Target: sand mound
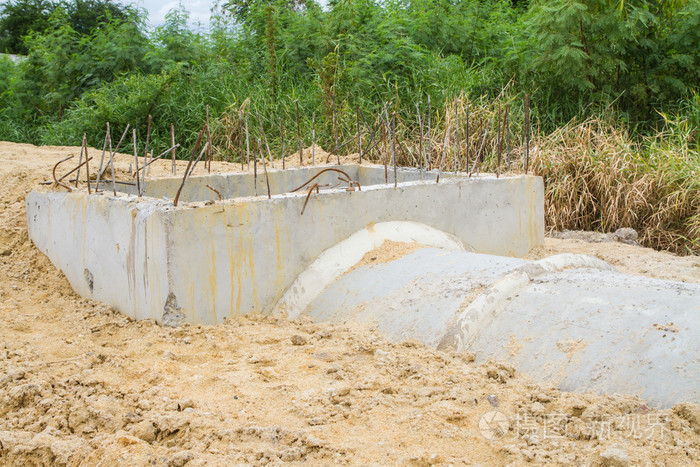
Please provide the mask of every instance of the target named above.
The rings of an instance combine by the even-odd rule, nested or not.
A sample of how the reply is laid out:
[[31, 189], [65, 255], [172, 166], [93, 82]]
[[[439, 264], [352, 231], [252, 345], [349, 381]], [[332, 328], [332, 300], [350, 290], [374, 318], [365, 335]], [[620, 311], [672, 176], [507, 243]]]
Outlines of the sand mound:
[[[391, 344], [371, 329], [256, 317], [233, 319], [219, 327], [187, 326], [167, 330], [147, 321], [134, 322], [107, 307], [76, 296], [63, 275], [27, 240], [23, 197], [41, 181], [50, 179], [52, 165], [68, 154], [78, 154], [79, 148], [47, 147], [0, 143], [0, 316], [0, 464], [147, 464], [161, 465], [331, 463], [434, 465], [546, 463], [620, 465], [642, 463], [693, 466], [700, 457], [697, 405], [683, 404], [666, 411], [653, 410], [636, 397], [565, 393], [533, 382], [507, 365], [493, 362], [477, 366], [470, 355], [437, 352], [411, 341]], [[685, 267], [690, 281], [697, 277], [696, 258], [680, 258], [622, 244], [606, 244], [602, 256], [622, 269], [679, 275]], [[591, 247], [561, 240], [547, 243], [539, 255]], [[117, 156], [117, 172], [128, 178], [129, 155]], [[169, 176], [170, 162], [155, 163], [151, 176]], [[233, 171], [241, 165], [213, 162], [212, 171]], [[181, 174], [185, 163], [177, 163]]]

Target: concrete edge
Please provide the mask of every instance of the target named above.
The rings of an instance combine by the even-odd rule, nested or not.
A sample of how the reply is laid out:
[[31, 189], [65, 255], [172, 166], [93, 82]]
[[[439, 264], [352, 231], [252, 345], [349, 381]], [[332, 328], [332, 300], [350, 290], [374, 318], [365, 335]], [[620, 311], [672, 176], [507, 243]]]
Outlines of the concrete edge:
[[502, 305], [539, 275], [550, 272], [562, 271], [566, 269], [594, 269], [616, 271], [611, 265], [593, 256], [564, 253], [532, 262], [519, 267], [489, 286], [472, 301], [456, 318], [438, 345], [438, 349], [453, 349], [460, 352], [466, 351], [477, 336], [495, 317]]
[[359, 262], [366, 253], [380, 246], [387, 240], [399, 242], [416, 243], [452, 251], [474, 251], [473, 247], [461, 241], [457, 237], [424, 224], [410, 221], [390, 221], [376, 224], [371, 224], [325, 251], [303, 272], [297, 277], [273, 308], [273, 313], [285, 316], [289, 319], [296, 319], [303, 313], [311, 302], [321, 294], [323, 290]]

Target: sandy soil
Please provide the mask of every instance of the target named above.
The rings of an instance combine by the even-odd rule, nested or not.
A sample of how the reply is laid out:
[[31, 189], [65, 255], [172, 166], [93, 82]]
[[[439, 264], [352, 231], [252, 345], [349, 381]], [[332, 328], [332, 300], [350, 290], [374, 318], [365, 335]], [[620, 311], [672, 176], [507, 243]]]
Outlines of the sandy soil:
[[[314, 463], [387, 464], [423, 465], [444, 464], [519, 465], [523, 463], [617, 465], [644, 463], [664, 465], [697, 465], [700, 458], [700, 411], [697, 405], [681, 404], [670, 410], [653, 410], [636, 397], [566, 393], [535, 383], [506, 365], [493, 362], [476, 366], [473, 356], [439, 352], [410, 341], [392, 345], [373, 330], [258, 317], [236, 319], [215, 327], [193, 326], [165, 329], [147, 321], [135, 322], [99, 303], [82, 299], [72, 291], [66, 279], [28, 240], [24, 215], [24, 196], [40, 182], [49, 179], [52, 164], [79, 149], [0, 143], [0, 448], [0, 464], [115, 465], [203, 465]], [[594, 245], [562, 240], [548, 240], [535, 257], [568, 250], [593, 253], [629, 272], [697, 281], [698, 258], [681, 258], [621, 244]], [[170, 167], [166, 161], [153, 169], [152, 175], [166, 175]], [[128, 170], [128, 156], [116, 158], [119, 170]], [[213, 171], [230, 170], [226, 163], [213, 163]]]

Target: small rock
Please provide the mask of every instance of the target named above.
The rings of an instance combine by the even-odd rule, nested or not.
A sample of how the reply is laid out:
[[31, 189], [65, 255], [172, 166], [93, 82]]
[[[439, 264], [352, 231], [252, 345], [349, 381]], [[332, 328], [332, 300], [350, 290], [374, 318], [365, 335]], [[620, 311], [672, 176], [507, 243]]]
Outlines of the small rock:
[[181, 467], [185, 465], [194, 458], [194, 454], [192, 452], [185, 450], [186, 451], [181, 451], [175, 454], [168, 464], [170, 466], [177, 467]]
[[194, 402], [190, 399], [187, 399], [183, 400], [178, 403], [180, 411], [184, 410], [188, 408], [193, 408], [194, 406]]
[[627, 452], [623, 447], [617, 445], [607, 449], [600, 454], [603, 466], [612, 467], [626, 467], [630, 465], [630, 461]]
[[147, 399], [143, 398], [141, 399], [140, 399], [136, 405], [137, 407], [138, 408], [142, 410], [147, 411], [151, 409], [151, 405], [149, 401]]
[[310, 447], [320, 447], [324, 444], [323, 443], [320, 439], [312, 435], [308, 435], [306, 439], [306, 445]]
[[291, 343], [294, 345], [305, 345], [307, 341], [306, 340], [303, 336], [299, 335], [293, 335], [291, 338]]
[[145, 420], [133, 426], [132, 430], [132, 434], [137, 437], [151, 444], [156, 438], [156, 429], [154, 425], [151, 421]]
[[637, 245], [638, 233], [634, 229], [630, 228], [621, 228], [617, 230], [612, 234], [613, 240], [624, 243], [628, 244]]
[[492, 395], [487, 396], [486, 399], [493, 407], [498, 407], [499, 403], [497, 398], [498, 397], [492, 394]]
[[298, 461], [302, 460], [304, 456], [303, 452], [300, 448], [296, 447], [291, 447], [281, 452], [279, 456], [283, 462], [289, 462]]
[[501, 383], [505, 383], [509, 379], [513, 378], [515, 375], [515, 370], [513, 366], [509, 364], [502, 362], [495, 362], [491, 361], [488, 369], [487, 370], [487, 377], [495, 380]]

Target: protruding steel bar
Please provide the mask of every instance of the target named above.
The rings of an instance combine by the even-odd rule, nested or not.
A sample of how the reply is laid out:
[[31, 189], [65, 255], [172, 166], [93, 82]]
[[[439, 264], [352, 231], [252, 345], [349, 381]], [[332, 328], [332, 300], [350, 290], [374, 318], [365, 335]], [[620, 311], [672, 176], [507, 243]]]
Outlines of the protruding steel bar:
[[[170, 148], [169, 148], [158, 156], [150, 159], [148, 163], [139, 169], [141, 171], [148, 167], [153, 163], [167, 154], [167, 153], [172, 151], [181, 146], [179, 145], [181, 144], [176, 144], [176, 145]], [[136, 172], [132, 177], [132, 178], [136, 176]]]
[[199, 134], [195, 145], [187, 166], [181, 183], [177, 191], [174, 201], [174, 206], [178, 205], [179, 198], [189, 173], [189, 170], [192, 164], [194, 156], [199, 147], [202, 138], [204, 134], [205, 129], [201, 129]]
[[[312, 177], [306, 182], [300, 186], [290, 191], [291, 194], [303, 188], [324, 173], [331, 171], [339, 173], [345, 176], [347, 180], [352, 181], [351, 177], [344, 171], [340, 169], [331, 167], [322, 170]], [[358, 185], [359, 187], [359, 182]]]
[[217, 194], [218, 198], [219, 201], [223, 200], [222, 199], [221, 193], [210, 185], [208, 184], [207, 183], [206, 187], [213, 191], [213, 192]]
[[176, 151], [175, 136], [174, 123], [171, 123], [171, 143], [172, 151], [171, 149], [172, 167], [172, 174], [176, 176]]
[[262, 152], [262, 148], [261, 143], [259, 137], [258, 139], [258, 146], [265, 177], [267, 189], [268, 199], [271, 199], [271, 193], [269, 179], [268, 174], [266, 168], [266, 162], [264, 156]]
[[73, 158], [74, 156], [72, 155], [70, 156], [65, 158], [57, 162], [54, 166], [52, 172], [54, 181], [57, 186], [61, 186], [68, 190], [69, 191], [74, 191], [71, 187], [64, 184], [59, 180], [56, 177], [56, 171], [58, 167], [60, 164]]
[[301, 134], [300, 124], [299, 109], [299, 104], [297, 99], [296, 104], [296, 116], [297, 128], [299, 148], [299, 167], [303, 166], [303, 148]]
[[525, 99], [525, 109], [524, 122], [525, 144], [524, 171], [526, 175], [528, 173], [529, 163], [529, 128], [530, 120], [529, 116], [530, 110], [530, 98], [528, 92]]
[[281, 117], [279, 118], [280, 132], [281, 138], [282, 156], [283, 170], [287, 169], [286, 168], [286, 154], [285, 147], [284, 130], [283, 123]]
[[[86, 174], [86, 183], [87, 181], [88, 194], [91, 194], [90, 178], [89, 165], [89, 161], [92, 159], [88, 157], [88, 148], [87, 141], [85, 136], [84, 134], [83, 140], [83, 144], [85, 152], [86, 162], [85, 160]], [[76, 177], [76, 181], [80, 178]]]
[[79, 156], [78, 171], [76, 177], [75, 184], [76, 188], [78, 185], [78, 181], [80, 177], [80, 167], [82, 166], [83, 156], [84, 146], [84, 142], [86, 138], [86, 134], [84, 132], [83, 137], [83, 139], [81, 143], [80, 158]]
[[96, 177], [95, 190], [96, 194], [99, 190], [99, 185], [101, 178], [107, 146], [108, 138], [107, 134], [105, 134], [105, 138], [104, 140], [102, 153], [98, 170]]

